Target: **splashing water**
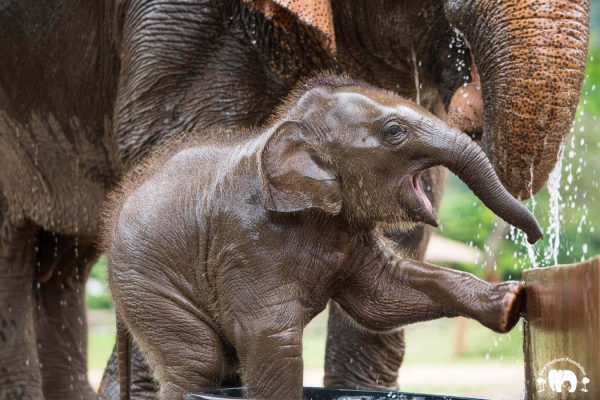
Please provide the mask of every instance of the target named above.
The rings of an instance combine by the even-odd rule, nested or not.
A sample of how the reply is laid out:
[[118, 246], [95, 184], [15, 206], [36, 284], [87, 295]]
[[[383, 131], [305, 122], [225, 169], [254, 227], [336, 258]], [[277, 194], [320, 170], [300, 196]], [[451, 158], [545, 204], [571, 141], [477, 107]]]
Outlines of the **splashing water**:
[[[536, 248], [528, 242], [525, 233], [512, 226], [511, 227], [508, 236], [510, 240], [523, 246], [526, 251], [531, 268], [536, 268], [540, 265], [537, 260], [537, 255]], [[534, 195], [532, 189], [534, 174], [534, 167], [533, 163], [530, 167], [530, 173], [529, 196], [530, 198], [528, 208], [534, 216], [537, 203]], [[521, 269], [525, 269], [528, 265], [523, 257], [518, 257], [515, 253], [515, 258]], [[555, 196], [560, 197], [560, 193], [557, 191]], [[559, 172], [560, 168], [557, 164]], [[560, 171], [559, 173], [559, 181], [560, 179]]]
[[420, 93], [421, 95], [421, 85], [419, 75], [419, 69], [420, 63], [421, 62], [417, 63], [416, 53], [414, 49], [415, 48], [411, 48], [411, 60], [413, 64], [414, 82], [415, 84], [416, 96], [415, 100], [416, 104], [420, 106], [421, 104]]
[[[535, 268], [538, 266], [537, 259], [536, 260], [537, 255], [534, 246], [527, 241], [524, 232], [521, 236], [527, 251], [528, 256], [531, 262], [532, 267]], [[532, 187], [534, 179], [534, 163], [530, 167], [530, 178], [529, 191], [531, 202], [531, 211], [533, 215], [535, 215], [536, 201], [534, 196]]]
[[565, 146], [563, 141], [559, 149], [558, 161], [555, 167], [550, 174], [547, 186], [550, 195], [549, 204], [549, 225], [546, 232], [548, 236], [548, 246], [545, 252], [544, 261], [552, 261], [556, 266], [558, 263], [558, 255], [560, 243], [560, 222], [561, 200], [560, 186], [562, 171], [562, 166]]
[[[533, 214], [540, 199], [543, 207], [538, 207], [538, 218], [545, 229], [545, 240], [534, 247], [526, 242], [524, 234], [513, 229], [510, 230], [509, 239], [521, 246], [522, 250], [513, 254], [517, 264], [516, 268], [543, 267], [563, 263], [582, 261], [589, 256], [590, 249], [595, 247], [588, 241], [597, 234], [593, 225], [595, 213], [590, 214], [590, 204], [594, 204], [597, 198], [599, 185], [596, 170], [598, 166], [597, 159], [597, 149], [600, 149], [600, 142], [595, 134], [600, 133], [600, 126], [598, 122], [597, 108], [586, 106], [596, 91], [596, 85], [589, 82], [584, 87], [577, 112], [567, 140], [562, 142], [557, 155], [557, 163], [551, 172], [545, 189], [535, 197], [531, 196], [527, 204]], [[589, 64], [595, 62], [592, 55], [589, 60]], [[585, 75], [588, 80], [591, 76]]]
[[[574, 127], [571, 128], [569, 146], [564, 140], [560, 147], [557, 156], [557, 162], [550, 174], [547, 182], [548, 200], [548, 206], [547, 227], [545, 231], [547, 237], [541, 257], [536, 246], [529, 244], [524, 233], [511, 226], [509, 240], [521, 245], [528, 258], [528, 262], [518, 254], [514, 255], [517, 260], [518, 265], [521, 269], [542, 267], [559, 264], [559, 255], [561, 247], [561, 224], [564, 220], [563, 210], [568, 207], [574, 210], [580, 199], [575, 190], [573, 171], [574, 167], [573, 162], [577, 163], [576, 176], [580, 173], [584, 163], [583, 158], [565, 163], [565, 150], [568, 146], [567, 160], [574, 160], [576, 155], [582, 151], [583, 139], [576, 141], [577, 136]], [[583, 214], [578, 225], [578, 233], [582, 232], [588, 210], [586, 204], [579, 204], [578, 208], [580, 208]], [[535, 196], [530, 191], [530, 199], [527, 204], [530, 211], [535, 215], [537, 202]], [[579, 118], [574, 122], [574, 126], [582, 123], [581, 118], [584, 112], [581, 112]], [[566, 184], [563, 188], [563, 170], [566, 175]], [[566, 256], [574, 251], [570, 248], [566, 248]], [[583, 126], [578, 129], [579, 133], [585, 132]], [[564, 192], [566, 199], [562, 196]], [[587, 244], [584, 249], [587, 251]], [[533, 165], [531, 172], [533, 174]], [[533, 182], [533, 175], [531, 181]]]

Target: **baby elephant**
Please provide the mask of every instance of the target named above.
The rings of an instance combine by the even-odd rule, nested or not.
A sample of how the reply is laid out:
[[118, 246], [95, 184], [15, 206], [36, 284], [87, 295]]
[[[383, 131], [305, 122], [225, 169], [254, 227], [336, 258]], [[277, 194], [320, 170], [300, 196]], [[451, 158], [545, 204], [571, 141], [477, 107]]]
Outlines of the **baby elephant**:
[[145, 355], [160, 386], [160, 399], [181, 399], [184, 392], [223, 384], [239, 373], [249, 396], [268, 399], [302, 399], [302, 328], [333, 299], [358, 325], [373, 331], [389, 331], [414, 322], [461, 315], [475, 319], [497, 332], [508, 332], [518, 320], [521, 286], [516, 282], [489, 284], [469, 274], [403, 258], [385, 246], [378, 234], [378, 226], [394, 224], [410, 229], [419, 223], [437, 225], [431, 204], [420, 186], [420, 173], [427, 168], [443, 164], [460, 177], [487, 206], [508, 222], [525, 231], [531, 243], [541, 238], [541, 230], [533, 216], [503, 188], [482, 150], [470, 138], [409, 101], [349, 78], [324, 75], [305, 82], [267, 128], [235, 133], [220, 132], [192, 134], [168, 145], [127, 177], [110, 202], [105, 222], [104, 245], [109, 257], [110, 284], [118, 314]]

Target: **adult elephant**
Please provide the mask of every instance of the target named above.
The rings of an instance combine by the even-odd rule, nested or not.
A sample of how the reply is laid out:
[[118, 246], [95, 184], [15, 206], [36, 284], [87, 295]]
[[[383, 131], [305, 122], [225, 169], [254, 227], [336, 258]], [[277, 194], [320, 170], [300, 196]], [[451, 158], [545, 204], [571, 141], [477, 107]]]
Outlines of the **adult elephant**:
[[[119, 0], [86, 4], [73, 0], [4, 0], [0, 5], [0, 137], [0, 398], [94, 398], [86, 377], [86, 330], [83, 293], [86, 276], [97, 255], [94, 248], [98, 217], [105, 195], [119, 177], [154, 146], [181, 132], [212, 126], [252, 125], [262, 123], [298, 80], [318, 69], [335, 68], [415, 99], [443, 118], [448, 118], [482, 140], [482, 144], [507, 189], [523, 198], [541, 188], [554, 164], [573, 117], [584, 72], [589, 24], [589, 2], [585, 0], [562, 1], [416, 0], [247, 1], [239, 0]], [[325, 382], [331, 386], [394, 387], [403, 352], [402, 333], [376, 335], [356, 330], [333, 306], [330, 316]], [[416, 232], [389, 232], [401, 251], [420, 257], [429, 234], [423, 230]], [[430, 198], [437, 206], [442, 190], [442, 174], [434, 170], [424, 177]]]

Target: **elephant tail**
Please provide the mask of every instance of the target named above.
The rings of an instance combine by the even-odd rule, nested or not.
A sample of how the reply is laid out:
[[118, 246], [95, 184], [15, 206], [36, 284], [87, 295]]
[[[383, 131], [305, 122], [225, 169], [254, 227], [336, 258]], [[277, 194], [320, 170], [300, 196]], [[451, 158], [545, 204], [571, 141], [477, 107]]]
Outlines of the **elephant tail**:
[[131, 375], [130, 361], [131, 359], [131, 340], [129, 331], [122, 320], [117, 313], [116, 320], [117, 332], [117, 338], [118, 368], [119, 376], [120, 396], [120, 400], [130, 400]]

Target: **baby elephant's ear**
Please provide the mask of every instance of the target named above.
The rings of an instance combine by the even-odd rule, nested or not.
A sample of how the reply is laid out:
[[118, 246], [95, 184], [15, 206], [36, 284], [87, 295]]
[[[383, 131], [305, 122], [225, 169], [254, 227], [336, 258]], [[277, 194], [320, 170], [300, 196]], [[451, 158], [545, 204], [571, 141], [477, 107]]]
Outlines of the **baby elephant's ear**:
[[320, 160], [307, 137], [303, 128], [298, 122], [285, 121], [269, 139], [261, 155], [261, 160], [264, 185], [265, 206], [268, 210], [283, 212], [292, 212], [312, 208], [319, 208], [334, 215], [340, 212], [342, 200], [339, 182], [334, 172]]

